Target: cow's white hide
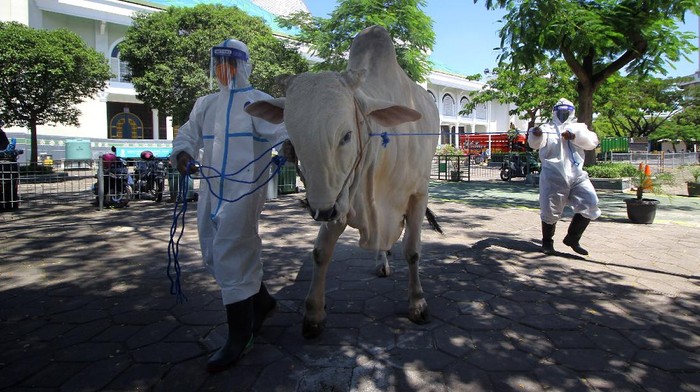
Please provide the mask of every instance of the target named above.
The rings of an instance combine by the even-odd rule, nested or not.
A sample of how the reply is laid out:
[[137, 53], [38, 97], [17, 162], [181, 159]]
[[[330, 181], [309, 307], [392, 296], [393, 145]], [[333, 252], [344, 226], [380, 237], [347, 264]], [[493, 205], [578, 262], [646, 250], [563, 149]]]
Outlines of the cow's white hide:
[[[303, 336], [314, 337], [322, 331], [325, 321], [325, 275], [337, 240], [348, 224], [360, 231], [360, 247], [379, 251], [382, 264], [378, 272], [388, 275], [389, 267], [385, 254], [400, 237], [406, 225], [403, 240], [404, 254], [409, 265], [409, 319], [420, 324], [429, 318], [418, 274], [420, 251], [421, 224], [427, 210], [429, 174], [437, 140], [436, 133], [439, 128], [439, 117], [436, 106], [429, 93], [412, 81], [398, 65], [391, 38], [385, 28], [374, 26], [363, 30], [354, 40], [350, 50], [348, 69], [343, 72], [302, 73], [287, 81], [286, 98], [255, 102], [246, 108], [247, 113], [275, 122], [284, 121], [291, 141], [299, 158], [307, 192], [308, 204], [315, 219], [323, 221], [313, 250], [314, 268], [313, 280], [306, 302]], [[389, 143], [383, 147], [381, 132], [390, 132]]]

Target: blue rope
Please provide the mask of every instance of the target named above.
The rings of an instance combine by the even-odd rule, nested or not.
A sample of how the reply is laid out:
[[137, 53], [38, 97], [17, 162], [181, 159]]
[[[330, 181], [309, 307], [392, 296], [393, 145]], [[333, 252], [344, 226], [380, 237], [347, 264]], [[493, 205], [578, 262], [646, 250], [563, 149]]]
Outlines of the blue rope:
[[[574, 166], [578, 167], [580, 163], [575, 160], [574, 155], [574, 151], [571, 145], [571, 141], [569, 140], [564, 140], [567, 142], [567, 146], [569, 150], [570, 154], [570, 160]], [[559, 130], [559, 127], [555, 125], [556, 133], [561, 139], [561, 134]], [[565, 132], [569, 132], [571, 131], [567, 131], [565, 128]]]
[[386, 131], [381, 133], [369, 133], [369, 137], [376, 136], [381, 137], [382, 141], [382, 145], [385, 149], [390, 141], [389, 136], [438, 136], [443, 133], [391, 133]]
[[[170, 231], [170, 238], [168, 248], [168, 256], [167, 275], [171, 283], [170, 290], [171, 295], [176, 295], [176, 302], [181, 304], [187, 301], [187, 298], [183, 292], [180, 281], [181, 269], [179, 262], [179, 243], [184, 233], [185, 223], [185, 214], [187, 210], [187, 194], [189, 190], [190, 173], [190, 168], [192, 163], [188, 163], [186, 172], [187, 174], [180, 176], [178, 192], [176, 196], [175, 205], [173, 215], [173, 221]], [[182, 222], [179, 234], [176, 241], [174, 239], [178, 230], [178, 220]], [[175, 273], [175, 279], [171, 273], [171, 265]], [[182, 207], [179, 211], [178, 209], [181, 200], [182, 202]]]
[[[270, 162], [265, 167], [256, 178], [251, 181], [239, 180], [228, 178], [231, 175], [223, 175], [216, 169], [210, 166], [200, 165], [200, 169], [207, 169], [217, 174], [215, 175], [201, 176], [197, 177], [201, 180], [205, 180], [210, 193], [216, 198], [225, 202], [236, 202], [245, 197], [254, 193], [259, 189], [267, 184], [272, 178], [279, 173], [281, 167], [286, 161], [285, 157], [277, 156], [272, 158]], [[249, 184], [253, 184], [257, 183], [266, 171], [273, 163], [277, 165], [271, 176], [252, 190], [234, 199], [227, 199], [213, 191], [210, 179], [215, 178], [221, 178], [227, 181]]]
[[[381, 133], [370, 133], [369, 136], [377, 136], [381, 137], [382, 141], [382, 145], [385, 149], [390, 141], [389, 136], [439, 136], [445, 134], [452, 134], [469, 137], [471, 135], [488, 135], [491, 133], [460, 133], [456, 132], [436, 133], [397, 133], [383, 132]], [[542, 134], [556, 134], [556, 132], [547, 132], [543, 131]]]
[[567, 140], [567, 145], [569, 149], [571, 156], [571, 160], [573, 164], [573, 165], [578, 167], [580, 164], [580, 162], [577, 162], [577, 161], [574, 156], [574, 151], [571, 145], [571, 141], [569, 140]]
[[[272, 158], [258, 176], [252, 181], [235, 180], [227, 177], [240, 173], [244, 169], [260, 159], [282, 143], [282, 141], [263, 152], [262, 154], [235, 173], [227, 175], [223, 175], [214, 168], [209, 166], [202, 166], [196, 161], [188, 162], [185, 175], [180, 176], [179, 187], [174, 206], [173, 215], [173, 221], [170, 231], [170, 237], [168, 247], [168, 256], [167, 275], [171, 283], [170, 288], [171, 295], [175, 295], [177, 303], [181, 304], [187, 301], [180, 282], [181, 272], [181, 268], [179, 262], [179, 243], [184, 233], [185, 225], [185, 214], [187, 210], [187, 195], [189, 190], [190, 172], [192, 165], [197, 165], [200, 169], [205, 168], [213, 171], [219, 175], [215, 176], [202, 176], [198, 178], [206, 180], [210, 193], [215, 197], [226, 202], [236, 202], [244, 197], [254, 193], [278, 174], [281, 168], [285, 163], [287, 159], [279, 155]], [[209, 179], [217, 177], [230, 181], [252, 184], [258, 181], [269, 166], [274, 163], [277, 166], [271, 176], [253, 190], [244, 194], [237, 198], [232, 200], [226, 199], [221, 196], [214, 193]], [[178, 221], [181, 225], [178, 233]]]

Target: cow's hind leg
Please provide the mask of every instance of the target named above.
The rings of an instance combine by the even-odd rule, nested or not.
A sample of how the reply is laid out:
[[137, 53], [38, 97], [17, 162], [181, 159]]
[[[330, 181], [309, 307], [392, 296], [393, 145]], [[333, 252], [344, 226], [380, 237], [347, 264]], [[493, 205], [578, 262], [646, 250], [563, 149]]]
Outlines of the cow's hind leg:
[[423, 324], [429, 322], [430, 318], [427, 304], [419, 277], [419, 267], [421, 247], [421, 227], [427, 205], [427, 196], [418, 196], [414, 195], [411, 198], [409, 207], [406, 216], [406, 226], [403, 239], [404, 255], [407, 261], [409, 269], [409, 283], [408, 287], [409, 303], [409, 311], [408, 316], [411, 321], [418, 324]]
[[375, 257], [375, 271], [378, 277], [386, 277], [390, 276], [392, 272], [390, 264], [387, 255], [388, 251], [378, 251]]
[[346, 225], [335, 222], [328, 222], [321, 225], [312, 254], [313, 264], [313, 272], [311, 285], [305, 301], [305, 311], [302, 330], [302, 334], [307, 340], [318, 336], [322, 333], [325, 326], [326, 317], [325, 306], [325, 284], [327, 272], [333, 253], [335, 246], [340, 235], [345, 229]]

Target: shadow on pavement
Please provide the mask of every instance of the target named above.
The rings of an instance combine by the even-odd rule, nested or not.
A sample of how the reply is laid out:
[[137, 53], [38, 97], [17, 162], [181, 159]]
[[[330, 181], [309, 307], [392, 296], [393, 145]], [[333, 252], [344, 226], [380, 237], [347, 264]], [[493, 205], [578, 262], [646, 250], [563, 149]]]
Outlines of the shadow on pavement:
[[[547, 256], [540, 254], [536, 189], [519, 192], [513, 184], [494, 190], [473, 184], [436, 188], [437, 199], [430, 202], [446, 234], [440, 235], [424, 227], [421, 278], [433, 321], [421, 326], [407, 321], [407, 269], [400, 242], [392, 248], [394, 274], [384, 279], [374, 276], [374, 253], [357, 248], [357, 231], [349, 228], [340, 239], [327, 276], [327, 328], [320, 337], [307, 341], [300, 335], [304, 301], [313, 273], [309, 255], [318, 229], [293, 194], [268, 203], [261, 224], [265, 281], [280, 303], [280, 311], [266, 323], [253, 351], [227, 372], [211, 376], [204, 371], [207, 357], [225, 339], [225, 318], [218, 287], [200, 263], [194, 208], [188, 212], [185, 235], [181, 242], [182, 283], [189, 302], [176, 305], [166, 273], [168, 235], [172, 221], [172, 204], [132, 203], [127, 209], [98, 212], [86, 207], [58, 206], [3, 215], [0, 297], [0, 389], [208, 391], [279, 391], [576, 390], [697, 390], [700, 386], [700, 292], [697, 287], [698, 269], [683, 271], [669, 265], [674, 251], [657, 225], [634, 227], [634, 233], [614, 229], [620, 225], [613, 218], [591, 226], [590, 241], [615, 237], [622, 251], [605, 242], [613, 257], [599, 260], [600, 250], [587, 259], [576, 255]], [[639, 267], [623, 248], [638, 246], [641, 241], [651, 249], [636, 256], [658, 260], [655, 268]], [[655, 281], [679, 288], [674, 296], [651, 288]], [[684, 228], [686, 237], [700, 234], [696, 228]], [[457, 203], [437, 200], [445, 198], [459, 197]]]

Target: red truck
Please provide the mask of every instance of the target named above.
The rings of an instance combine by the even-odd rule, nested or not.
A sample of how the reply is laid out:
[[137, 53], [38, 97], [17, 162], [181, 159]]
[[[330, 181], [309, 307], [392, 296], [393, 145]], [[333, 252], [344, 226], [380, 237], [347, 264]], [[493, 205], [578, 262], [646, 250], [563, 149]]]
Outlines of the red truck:
[[474, 156], [475, 155], [480, 155], [488, 149], [490, 144], [491, 154], [498, 153], [506, 153], [518, 151], [525, 151], [526, 141], [526, 135], [519, 133], [516, 135], [512, 143], [508, 133], [477, 134], [459, 134], [460, 146], [466, 155]]

